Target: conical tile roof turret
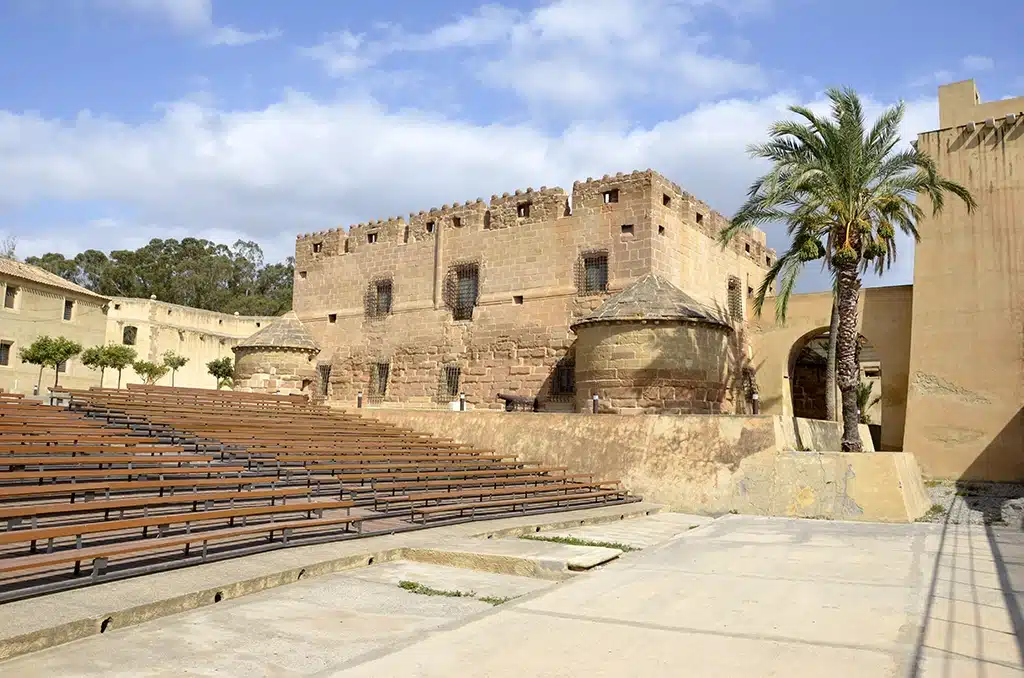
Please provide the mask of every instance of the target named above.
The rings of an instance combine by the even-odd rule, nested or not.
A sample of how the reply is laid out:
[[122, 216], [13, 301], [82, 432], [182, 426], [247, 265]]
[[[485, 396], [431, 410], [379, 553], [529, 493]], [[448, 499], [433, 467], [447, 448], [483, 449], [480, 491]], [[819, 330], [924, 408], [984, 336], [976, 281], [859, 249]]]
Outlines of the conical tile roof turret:
[[318, 352], [320, 348], [309, 331], [302, 323], [294, 311], [289, 311], [272, 323], [236, 345], [233, 350], [240, 348], [277, 348], [298, 349]]

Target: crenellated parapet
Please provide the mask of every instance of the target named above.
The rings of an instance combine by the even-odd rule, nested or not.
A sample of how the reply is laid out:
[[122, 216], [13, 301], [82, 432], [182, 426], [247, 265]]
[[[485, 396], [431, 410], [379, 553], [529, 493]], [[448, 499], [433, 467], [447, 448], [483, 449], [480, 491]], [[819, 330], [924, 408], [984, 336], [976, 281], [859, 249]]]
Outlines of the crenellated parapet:
[[550, 188], [543, 186], [538, 191], [530, 187], [526, 189], [492, 196], [490, 202], [490, 215], [485, 229], [497, 229], [538, 222], [552, 221], [569, 215], [568, 196], [564, 189], [558, 187]]

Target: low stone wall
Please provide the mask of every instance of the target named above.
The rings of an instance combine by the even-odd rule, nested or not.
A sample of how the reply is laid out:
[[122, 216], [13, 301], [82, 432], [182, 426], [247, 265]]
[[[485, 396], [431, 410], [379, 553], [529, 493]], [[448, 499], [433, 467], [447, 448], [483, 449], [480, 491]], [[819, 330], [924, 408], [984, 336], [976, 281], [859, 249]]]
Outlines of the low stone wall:
[[[841, 519], [904, 522], [918, 518], [929, 507], [913, 455], [898, 453], [873, 453], [845, 454], [827, 451], [838, 449], [842, 429], [837, 423], [770, 416], [728, 416], [592, 415], [549, 413], [455, 412], [418, 410], [368, 409], [363, 412], [380, 420], [498, 452], [523, 460], [566, 466], [574, 472], [591, 472], [601, 479], [618, 479], [633, 493], [677, 511], [715, 514], [729, 512]], [[867, 427], [861, 427], [866, 448], [871, 449]]]

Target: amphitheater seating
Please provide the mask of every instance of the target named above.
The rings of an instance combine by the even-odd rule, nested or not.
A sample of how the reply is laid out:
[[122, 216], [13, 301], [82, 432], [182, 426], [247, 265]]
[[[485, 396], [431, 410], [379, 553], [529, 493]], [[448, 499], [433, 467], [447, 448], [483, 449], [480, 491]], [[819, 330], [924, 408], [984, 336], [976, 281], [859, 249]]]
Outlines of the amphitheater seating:
[[411, 529], [417, 524], [453, 522], [634, 500], [613, 481], [596, 481], [588, 474], [570, 474], [566, 468], [529, 463], [313, 404], [304, 398], [177, 388], [132, 386], [127, 389], [60, 390], [67, 410], [0, 393], [0, 518], [7, 526], [0, 534], [0, 601], [43, 591], [294, 544]]

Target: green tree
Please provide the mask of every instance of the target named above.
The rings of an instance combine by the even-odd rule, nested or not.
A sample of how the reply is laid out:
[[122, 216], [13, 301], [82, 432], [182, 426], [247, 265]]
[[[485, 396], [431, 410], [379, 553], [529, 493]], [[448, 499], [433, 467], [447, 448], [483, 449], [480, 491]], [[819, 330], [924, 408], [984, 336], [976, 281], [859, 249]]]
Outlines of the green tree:
[[208, 372], [217, 379], [217, 389], [221, 389], [223, 386], [232, 385], [233, 369], [232, 359], [229, 357], [218, 358], [207, 363]]
[[107, 346], [99, 345], [85, 349], [81, 355], [81, 362], [87, 367], [94, 370], [98, 369], [100, 372], [100, 387], [103, 387], [105, 369], [110, 367], [106, 350]]
[[881, 401], [881, 396], [876, 396], [872, 400], [873, 382], [859, 382], [857, 386], [856, 395], [857, 405], [859, 413], [859, 420], [861, 424], [871, 424], [872, 421], [867, 411]]
[[863, 447], [858, 428], [857, 397], [860, 370], [856, 360], [857, 306], [862, 274], [870, 267], [880, 274], [887, 270], [895, 255], [895, 229], [920, 240], [916, 225], [925, 214], [913, 199], [918, 193], [928, 197], [936, 215], [944, 208], [946, 193], [962, 200], [970, 213], [977, 203], [966, 188], [939, 175], [933, 159], [915, 149], [898, 150], [898, 130], [906, 107], [901, 103], [884, 111], [868, 130], [858, 95], [850, 89], [830, 89], [831, 117], [822, 117], [799, 105], [789, 109], [803, 120], [778, 121], [769, 128], [770, 141], [750, 147], [750, 155], [772, 162], [771, 170], [752, 184], [746, 201], [720, 236], [724, 246], [739, 232], [768, 223], [784, 222], [793, 242], [769, 269], [755, 298], [755, 311], [759, 314], [771, 284], [777, 280], [776, 319], [785, 322], [787, 305], [800, 271], [805, 263], [821, 259], [835, 278], [838, 327], [836, 347], [837, 381], [842, 397], [843, 451], [861, 451]]
[[48, 253], [38, 257], [28, 257], [25, 262], [41, 267], [102, 295], [147, 298], [152, 295], [163, 301], [216, 311], [252, 315], [279, 315], [291, 308], [294, 262], [290, 257], [282, 263], [265, 264], [262, 249], [256, 242], [238, 240], [230, 247], [201, 239], [185, 238], [180, 241], [173, 239], [155, 239], [136, 250], [115, 250], [107, 254], [97, 250], [87, 250], [70, 259], [59, 253]]
[[82, 349], [81, 344], [62, 336], [54, 337], [44, 335], [39, 337], [27, 347], [22, 348], [19, 352], [19, 356], [23, 361], [40, 367], [39, 377], [37, 382], [36, 391], [40, 390], [43, 369], [47, 367], [54, 369], [55, 374], [54, 383], [54, 388], [59, 387], [59, 366], [80, 353]]
[[175, 379], [176, 371], [184, 366], [189, 362], [189, 358], [180, 355], [168, 350], [163, 355], [163, 365], [170, 369], [172, 377], [172, 388], [175, 384]]
[[145, 384], [153, 385], [168, 372], [170, 368], [166, 365], [162, 364], [158, 364], [150, 361], [135, 361], [132, 365], [135, 372], [144, 379]]
[[109, 368], [117, 370], [118, 374], [117, 388], [120, 390], [123, 370], [134, 363], [137, 357], [136, 350], [132, 347], [120, 344], [110, 344], [104, 347], [104, 352]]

